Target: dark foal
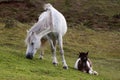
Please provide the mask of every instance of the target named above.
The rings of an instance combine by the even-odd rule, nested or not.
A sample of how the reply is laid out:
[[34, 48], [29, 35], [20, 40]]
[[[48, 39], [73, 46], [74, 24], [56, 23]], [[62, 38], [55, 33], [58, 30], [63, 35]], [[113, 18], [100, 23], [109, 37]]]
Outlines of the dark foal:
[[[90, 68], [89, 67], [87, 64], [88, 58], [88, 52], [86, 53], [81, 52], [79, 56], [80, 59], [81, 57], [81, 60], [79, 60], [78, 65], [78, 70], [80, 70], [80, 71], [89, 73]], [[91, 64], [90, 65], [91, 67]]]
[[74, 68], [79, 70], [83, 72], [85, 72], [91, 74], [97, 75], [99, 74], [95, 71], [93, 71], [92, 66], [92, 64], [89, 58], [88, 57], [88, 52], [84, 53], [86, 52], [79, 52], [79, 57], [76, 62]]

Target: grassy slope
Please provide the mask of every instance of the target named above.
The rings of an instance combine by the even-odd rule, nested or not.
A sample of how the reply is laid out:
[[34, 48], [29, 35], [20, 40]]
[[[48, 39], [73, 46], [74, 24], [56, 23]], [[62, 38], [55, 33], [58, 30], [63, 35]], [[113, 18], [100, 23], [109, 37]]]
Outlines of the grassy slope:
[[[4, 28], [4, 24], [2, 23], [0, 23], [0, 80], [47, 80], [119, 80], [120, 78], [120, 53], [120, 32], [111, 31], [113, 32], [105, 31], [94, 31], [85, 27], [85, 26], [80, 25], [79, 27], [69, 28], [67, 33], [64, 38], [64, 45], [65, 55], [67, 62], [69, 66], [69, 69], [67, 70], [62, 69], [62, 63], [60, 62], [61, 58], [59, 53], [57, 52], [58, 55], [57, 55], [59, 63], [60, 64], [56, 67], [51, 64], [52, 59], [51, 58], [51, 54], [48, 53], [50, 53], [49, 46], [46, 46], [49, 48], [46, 48], [45, 53], [46, 53], [45, 56], [44, 60], [40, 60], [38, 59], [38, 55], [37, 53], [33, 60], [29, 60], [25, 59], [25, 49], [24, 40], [26, 32], [26, 28], [27, 30], [30, 26], [26, 24], [22, 24], [18, 23], [18, 26], [10, 29], [11, 28]], [[78, 52], [81, 51], [88, 51], [88, 49], [90, 53], [89, 55], [93, 63], [94, 67], [95, 70], [99, 72], [100, 75], [99, 76], [89, 75], [78, 71], [73, 69], [74, 63], [78, 56]]]
[[[24, 44], [24, 40], [26, 32], [26, 31], [30, 26], [26, 24], [22, 24], [18, 23], [17, 28], [13, 28], [9, 29], [3, 27], [4, 25], [1, 21], [0, 23], [0, 80], [53, 80], [119, 80], [120, 78], [120, 53], [120, 32], [112, 31], [113, 32], [107, 31], [96, 31], [86, 28], [84, 28], [86, 27], [81, 25], [76, 27], [70, 28], [64, 38], [64, 45], [65, 55], [67, 62], [69, 66], [69, 70], [63, 70], [62, 67], [61, 58], [59, 53], [57, 51], [59, 63], [58, 67], [54, 67], [51, 63], [52, 59], [51, 58], [50, 50], [48, 45], [45, 51], [46, 52], [44, 60], [39, 60], [38, 57], [38, 53], [33, 60], [29, 60], [25, 59], [25, 52], [26, 48]], [[117, 19], [112, 17], [118, 14], [119, 15], [120, 14], [120, 10], [119, 9], [120, 5], [120, 1], [118, 0], [113, 1], [109, 0], [97, 0], [99, 1], [93, 0], [46, 0], [46, 2], [50, 2], [59, 10], [63, 13], [68, 21], [68, 22], [77, 23], [75, 24], [82, 23], [88, 25], [88, 26], [92, 24], [93, 25], [99, 27], [99, 26], [106, 27], [109, 23], [109, 26], [116, 27], [120, 28], [119, 27], [119, 18]], [[45, 1], [41, 1], [35, 0], [36, 2], [32, 1], [31, 3], [36, 5], [36, 7], [27, 7], [26, 4], [19, 3], [17, 4], [7, 4], [9, 5], [1, 4], [0, 7], [0, 17], [6, 18], [8, 16], [12, 18], [14, 18], [20, 21], [25, 22], [34, 21], [42, 10], [41, 7], [42, 6], [38, 3], [41, 3]], [[79, 50], [80, 51], [88, 51], [90, 52], [89, 56], [93, 63], [94, 67], [95, 70], [99, 72], [100, 75], [98, 76], [89, 75], [75, 70], [73, 68], [76, 59], [77, 59]]]

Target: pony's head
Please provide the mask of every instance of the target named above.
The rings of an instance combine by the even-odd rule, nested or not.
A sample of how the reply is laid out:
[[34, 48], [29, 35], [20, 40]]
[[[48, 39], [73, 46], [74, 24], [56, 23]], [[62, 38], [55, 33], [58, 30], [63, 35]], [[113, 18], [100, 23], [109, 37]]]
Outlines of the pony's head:
[[40, 38], [35, 32], [28, 32], [27, 35], [27, 37], [25, 41], [27, 46], [26, 54], [26, 58], [31, 59], [32, 59], [37, 50], [40, 46], [41, 45]]
[[86, 62], [88, 59], [88, 52], [79, 52], [79, 58], [80, 58], [82, 62]]

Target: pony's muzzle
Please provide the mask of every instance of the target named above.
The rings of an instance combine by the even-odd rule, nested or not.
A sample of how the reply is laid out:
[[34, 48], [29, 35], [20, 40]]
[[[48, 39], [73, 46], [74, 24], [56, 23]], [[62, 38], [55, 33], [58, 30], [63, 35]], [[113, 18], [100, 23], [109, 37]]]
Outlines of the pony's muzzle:
[[33, 59], [33, 55], [29, 54], [27, 54], [26, 57], [28, 59]]

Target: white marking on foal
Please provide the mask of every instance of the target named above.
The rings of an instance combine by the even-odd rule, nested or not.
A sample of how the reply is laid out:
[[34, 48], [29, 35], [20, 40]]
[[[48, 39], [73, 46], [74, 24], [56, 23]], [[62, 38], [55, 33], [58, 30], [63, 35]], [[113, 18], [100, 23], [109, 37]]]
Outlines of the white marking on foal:
[[75, 63], [74, 68], [77, 69], [78, 69], [78, 64], [79, 60], [80, 60], [82, 59], [78, 58]]

